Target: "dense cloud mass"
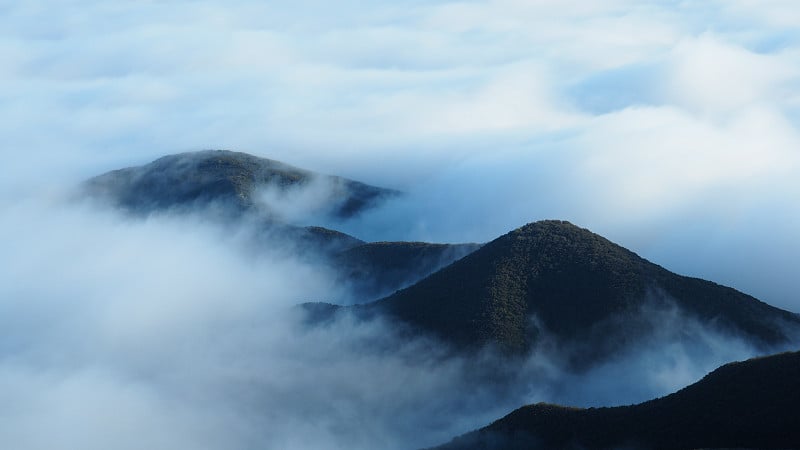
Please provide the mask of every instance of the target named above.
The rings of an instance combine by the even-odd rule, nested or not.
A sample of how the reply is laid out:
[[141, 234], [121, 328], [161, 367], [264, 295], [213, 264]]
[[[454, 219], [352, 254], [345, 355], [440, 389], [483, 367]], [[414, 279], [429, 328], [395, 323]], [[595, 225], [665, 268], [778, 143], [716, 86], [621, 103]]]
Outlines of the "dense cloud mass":
[[[587, 406], [632, 403], [681, 388], [722, 363], [758, 353], [740, 340], [682, 319], [679, 311], [659, 311], [660, 333], [589, 373], [568, 372], [558, 351], [541, 344], [509, 384], [490, 383], [470, 362], [444, 353], [426, 339], [401, 339], [389, 324], [343, 319], [321, 328], [304, 328], [293, 304], [349, 297], [329, 268], [275, 239], [253, 251], [249, 225], [222, 228], [198, 216], [157, 215], [139, 220], [75, 200], [73, 187], [87, 177], [175, 152], [211, 148], [234, 149], [403, 191], [405, 195], [354, 219], [321, 223], [364, 239], [484, 242], [532, 220], [557, 217], [585, 226], [674, 271], [730, 285], [777, 306], [800, 312], [800, 182], [800, 16], [793, 0], [685, 2], [488, 0], [484, 1], [340, 2], [108, 2], [78, 0], [70, 2], [0, 2], [0, 232], [4, 237], [0, 260], [0, 443], [15, 449], [83, 448], [88, 449], [413, 448], [441, 443], [535, 400]], [[325, 189], [261, 194], [288, 220], [316, 220]]]

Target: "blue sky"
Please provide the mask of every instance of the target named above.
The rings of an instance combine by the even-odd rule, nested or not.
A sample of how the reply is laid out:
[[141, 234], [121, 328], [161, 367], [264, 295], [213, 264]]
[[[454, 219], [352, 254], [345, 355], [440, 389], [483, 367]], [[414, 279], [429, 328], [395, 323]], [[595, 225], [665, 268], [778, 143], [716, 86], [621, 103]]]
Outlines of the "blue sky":
[[340, 227], [366, 238], [482, 242], [527, 222], [544, 218], [566, 218], [600, 233], [673, 270], [729, 284], [772, 303], [800, 311], [800, 232], [800, 31], [800, 10], [790, 1], [651, 2], [616, 0], [597, 2], [540, 0], [367, 2], [282, 2], [230, 1], [106, 2], [80, 0], [65, 2], [4, 2], [0, 7], [0, 133], [4, 138], [0, 202], [61, 189], [93, 174], [119, 166], [142, 163], [167, 153], [207, 148], [235, 149], [410, 192], [409, 201]]

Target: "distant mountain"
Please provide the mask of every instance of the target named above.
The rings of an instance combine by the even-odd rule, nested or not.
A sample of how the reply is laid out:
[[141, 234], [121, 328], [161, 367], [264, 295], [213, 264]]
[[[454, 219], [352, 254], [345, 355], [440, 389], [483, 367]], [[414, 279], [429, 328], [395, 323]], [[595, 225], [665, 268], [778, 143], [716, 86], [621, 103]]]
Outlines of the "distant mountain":
[[356, 297], [364, 301], [377, 299], [412, 284], [480, 248], [481, 244], [436, 244], [421, 242], [373, 242], [353, 246], [335, 255], [332, 266], [338, 267], [342, 282], [350, 285]]
[[529, 224], [496, 239], [474, 252], [413, 285], [369, 306], [461, 347], [478, 347], [491, 344], [513, 353], [525, 353], [543, 334], [562, 343], [586, 343], [584, 351], [578, 359], [600, 358], [627, 342], [634, 341], [658, 323], [640, 319], [647, 308], [667, 308], [675, 306], [688, 316], [722, 331], [730, 331], [766, 348], [789, 341], [788, 329], [800, 329], [799, 315], [770, 306], [736, 290], [707, 281], [677, 275], [592, 232], [563, 221], [543, 221]]
[[793, 449], [800, 448], [800, 352], [781, 354], [725, 365], [709, 374], [700, 381], [666, 397], [631, 406], [581, 409], [544, 404], [525, 406], [484, 428], [455, 439], [436, 450], [595, 449], [675, 449], [724, 448]]
[[[385, 199], [397, 195], [397, 191], [377, 187], [340, 177], [319, 174], [279, 162], [242, 153], [222, 150], [208, 150], [164, 156], [146, 165], [115, 170], [86, 181], [86, 189], [93, 195], [105, 199], [130, 212], [142, 214], [173, 209], [193, 209], [215, 207], [229, 214], [255, 210], [271, 219], [280, 219], [280, 209], [294, 207], [293, 203], [304, 202], [328, 215], [339, 218], [347, 218], [379, 204]], [[302, 188], [314, 191], [306, 195], [298, 194]], [[290, 203], [277, 207], [269, 201]]]
[[317, 226], [307, 226], [303, 227], [285, 224], [268, 222], [258, 225], [253, 223], [253, 246], [261, 245], [268, 249], [277, 242], [293, 250], [296, 256], [309, 258], [315, 260], [328, 255], [333, 255], [353, 247], [363, 245], [364, 241], [339, 231]]

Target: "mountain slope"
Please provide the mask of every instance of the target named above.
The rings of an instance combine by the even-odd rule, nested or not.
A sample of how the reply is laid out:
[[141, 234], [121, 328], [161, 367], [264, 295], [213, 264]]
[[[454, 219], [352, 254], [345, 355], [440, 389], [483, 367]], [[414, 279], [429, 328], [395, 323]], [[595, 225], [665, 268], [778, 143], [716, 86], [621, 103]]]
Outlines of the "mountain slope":
[[290, 196], [301, 189], [312, 189], [312, 194], [280, 199], [287, 202], [304, 201], [334, 217], [347, 218], [376, 205], [398, 192], [339, 177], [318, 174], [276, 161], [257, 157], [244, 153], [220, 150], [207, 150], [165, 156], [145, 165], [111, 171], [88, 180], [85, 186], [91, 194], [105, 199], [130, 212], [143, 214], [163, 210], [215, 206], [230, 214], [256, 209], [268, 216], [276, 216], [279, 212], [260, 194], [267, 189], [277, 196]]
[[455, 439], [437, 450], [484, 449], [609, 449], [613, 448], [642, 449], [747, 448], [774, 449], [800, 448], [800, 415], [796, 412], [800, 401], [800, 352], [775, 355], [722, 366], [696, 383], [668, 396], [633, 406], [582, 409], [540, 404], [523, 407], [482, 429]]
[[650, 326], [629, 320], [651, 304], [660, 307], [676, 306], [690, 316], [722, 330], [744, 335], [754, 344], [773, 345], [786, 342], [788, 337], [781, 326], [800, 327], [800, 318], [796, 315], [768, 305], [738, 291], [706, 281], [676, 275], [589, 231], [561, 221], [543, 221], [526, 225], [494, 240], [473, 253], [412, 286], [377, 302], [373, 307], [460, 346], [476, 347], [491, 343], [512, 352], [525, 352], [543, 332], [561, 342], [592, 341], [589, 353], [597, 355], [612, 351], [617, 341], [631, 338], [621, 335], [631, 328]]

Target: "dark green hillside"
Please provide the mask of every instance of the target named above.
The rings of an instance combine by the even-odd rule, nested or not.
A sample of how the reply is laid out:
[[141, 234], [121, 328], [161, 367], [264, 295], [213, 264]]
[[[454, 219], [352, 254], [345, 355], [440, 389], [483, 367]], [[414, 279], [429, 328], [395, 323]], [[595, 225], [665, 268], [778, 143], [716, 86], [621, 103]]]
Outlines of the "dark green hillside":
[[482, 429], [455, 439], [437, 450], [544, 449], [670, 449], [733, 448], [785, 449], [800, 448], [800, 352], [775, 355], [722, 366], [698, 382], [671, 395], [633, 406], [583, 409], [541, 404], [526, 406]]
[[787, 338], [779, 324], [800, 325], [797, 315], [772, 307], [738, 291], [706, 281], [676, 275], [589, 231], [562, 221], [543, 221], [526, 225], [494, 240], [471, 254], [414, 285], [378, 302], [374, 305], [401, 320], [433, 333], [446, 340], [462, 346], [478, 346], [494, 344], [513, 352], [524, 352], [543, 331], [563, 342], [591, 341], [593, 355], [613, 350], [615, 340], [624, 339], [625, 328], [649, 325], [625, 320], [636, 315], [646, 305], [667, 306], [674, 303], [691, 316], [715, 326], [742, 334], [753, 342], [766, 345], [784, 343]]
[[353, 246], [335, 256], [333, 260], [333, 266], [339, 269], [343, 282], [348, 283], [352, 288], [356, 297], [365, 301], [375, 299], [409, 285], [480, 248], [480, 244], [436, 244], [421, 242], [374, 242]]
[[259, 202], [255, 195], [258, 189], [267, 187], [282, 190], [309, 185], [314, 180], [323, 180], [329, 196], [329, 213], [335, 217], [346, 218], [374, 206], [387, 197], [397, 195], [396, 191], [376, 187], [339, 177], [317, 174], [276, 161], [257, 157], [244, 153], [219, 150], [208, 150], [164, 156], [146, 165], [112, 171], [88, 180], [85, 187], [94, 195], [106, 199], [126, 210], [135, 213], [147, 213], [171, 209], [188, 209], [211, 206], [223, 209], [227, 213], [243, 212], [258, 207], [262, 213], [269, 214], [269, 207]]

